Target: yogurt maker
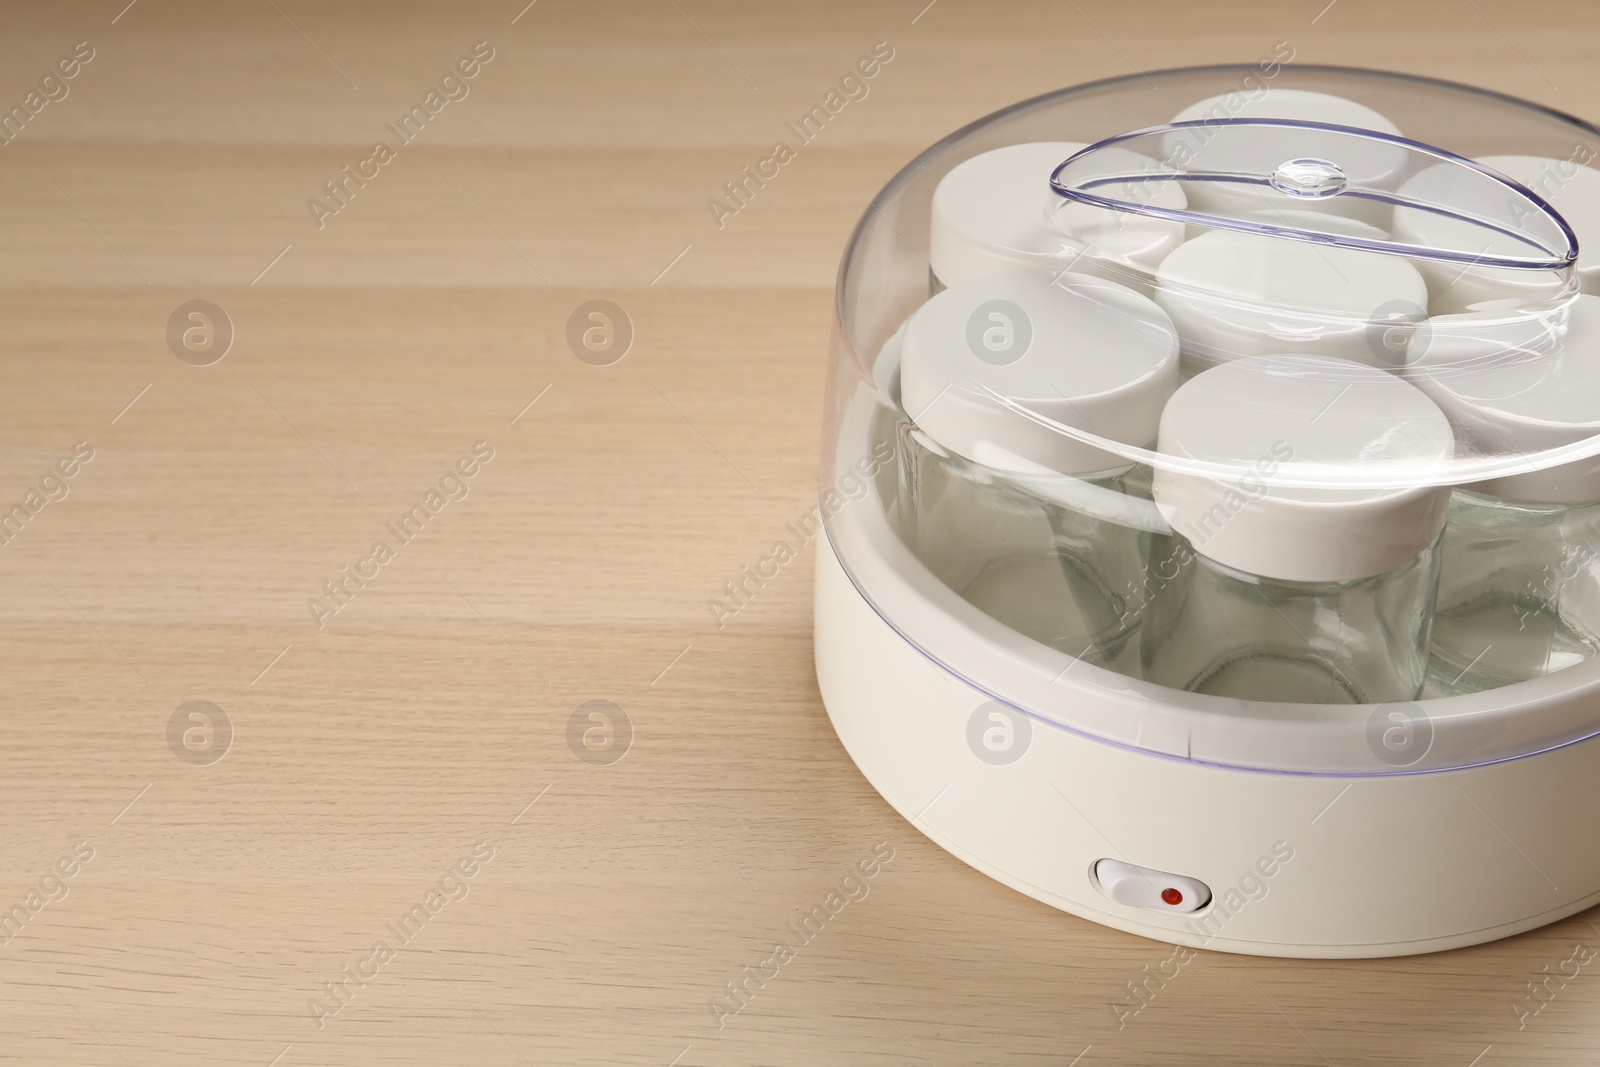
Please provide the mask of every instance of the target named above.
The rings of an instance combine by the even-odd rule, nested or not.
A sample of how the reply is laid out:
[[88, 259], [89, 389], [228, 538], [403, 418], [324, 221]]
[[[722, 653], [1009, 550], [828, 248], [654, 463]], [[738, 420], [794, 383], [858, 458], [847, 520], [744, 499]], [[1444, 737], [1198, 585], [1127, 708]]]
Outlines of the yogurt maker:
[[820, 689], [835, 731], [869, 782], [918, 830], [983, 873], [1054, 907], [1143, 937], [1234, 952], [1297, 957], [1380, 957], [1466, 946], [1538, 927], [1600, 902], [1600, 616], [1600, 265], [1579, 248], [1600, 247], [1600, 131], [1585, 121], [1482, 89], [1392, 73], [1269, 63], [1176, 70], [1087, 84], [1016, 104], [957, 131], [909, 162], [870, 203], [844, 252], [837, 288], [818, 507], [815, 654]]

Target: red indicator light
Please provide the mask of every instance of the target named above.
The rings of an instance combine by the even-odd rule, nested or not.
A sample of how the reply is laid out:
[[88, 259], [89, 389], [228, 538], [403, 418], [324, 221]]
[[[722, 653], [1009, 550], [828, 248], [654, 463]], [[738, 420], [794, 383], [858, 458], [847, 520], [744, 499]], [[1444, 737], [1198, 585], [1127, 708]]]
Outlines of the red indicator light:
[[1161, 891], [1161, 898], [1167, 905], [1176, 906], [1183, 902], [1183, 894], [1177, 888], [1167, 888]]

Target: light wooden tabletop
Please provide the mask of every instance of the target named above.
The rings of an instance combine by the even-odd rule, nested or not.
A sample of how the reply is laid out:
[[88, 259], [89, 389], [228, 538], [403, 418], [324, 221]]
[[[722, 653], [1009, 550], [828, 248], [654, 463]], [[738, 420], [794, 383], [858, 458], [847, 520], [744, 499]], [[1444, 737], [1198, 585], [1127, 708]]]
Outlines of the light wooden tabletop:
[[[0, 104], [15, 106], [0, 154], [0, 480], [0, 663], [6, 700], [0, 778], [0, 1064], [978, 1064], [1580, 1064], [1600, 1054], [1600, 979], [1584, 975], [1518, 1028], [1528, 982], [1600, 938], [1588, 914], [1485, 948], [1391, 961], [1314, 963], [1201, 954], [1132, 1017], [1111, 1006], [1172, 950], [1058, 913], [985, 878], [925, 840], [875, 795], [838, 744], [818, 700], [810, 654], [811, 549], [720, 628], [707, 605], [812, 503], [833, 272], [864, 200], [921, 147], [997, 106], [1076, 82], [1172, 66], [1255, 59], [1286, 40], [1299, 61], [1395, 68], [1473, 82], [1588, 116], [1600, 115], [1593, 60], [1600, 8], [1575, 2], [975, 3], [500, 0], [470, 5], [101, 1], [5, 7]], [[893, 52], [859, 98], [734, 215], [706, 205], [880, 41]], [[734, 1015], [712, 1005], [880, 842], [887, 856], [868, 888]], [[568, 344], [569, 318], [607, 300], [616, 332], [583, 361]]]

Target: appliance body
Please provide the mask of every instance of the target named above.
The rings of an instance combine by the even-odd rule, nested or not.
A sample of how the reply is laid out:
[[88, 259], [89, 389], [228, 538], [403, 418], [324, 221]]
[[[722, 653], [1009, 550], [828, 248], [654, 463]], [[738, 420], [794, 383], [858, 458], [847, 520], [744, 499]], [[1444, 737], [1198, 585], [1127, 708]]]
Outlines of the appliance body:
[[[1037, 718], [1015, 761], [996, 766], [976, 757], [968, 738], [974, 715], [987, 729], [990, 695], [935, 663], [895, 631], [869, 604], [844, 572], [827, 539], [819, 539], [816, 569], [815, 652], [819, 686], [833, 726], [857, 766], [882, 796], [923, 834], [979, 871], [1056, 908], [1130, 933], [1179, 944], [1248, 954], [1324, 958], [1403, 955], [1465, 946], [1532, 929], [1600, 903], [1600, 852], [1587, 829], [1600, 823], [1600, 737], [1532, 756], [1456, 771], [1375, 776], [1301, 775], [1242, 770], [1158, 755], [1085, 737]], [[1211, 904], [1193, 913], [1119, 903], [1102, 890], [1093, 868], [1107, 857], [1198, 880], [1210, 888]]]
[[[1274, 705], [1166, 690], [1074, 659], [1009, 632], [932, 577], [904, 542], [896, 523], [897, 424], [896, 338], [907, 316], [928, 296], [927, 265], [918, 251], [936, 178], [981, 151], [1026, 140], [1087, 140], [1150, 124], [1152, 108], [1235, 84], [1255, 68], [1208, 68], [1155, 74], [1164, 98], [1139, 78], [1117, 79], [1025, 102], [956, 133], [912, 162], [879, 195], [852, 238], [841, 269], [818, 515], [827, 534], [816, 542], [815, 657], [821, 694], [838, 737], [868, 780], [916, 829], [978, 870], [1049, 905], [1108, 926], [1161, 941], [1249, 954], [1326, 958], [1404, 955], [1484, 942], [1549, 923], [1600, 902], [1600, 723], [1600, 659], [1490, 692], [1373, 706]], [[1457, 104], [1418, 136], [1476, 154], [1504, 148], [1491, 131], [1535, 115], [1521, 137], [1546, 156], [1600, 143], [1594, 127], [1517, 101], [1446, 83], [1330, 68], [1278, 68], [1280, 84], [1358, 95], [1369, 84], [1391, 105], [1397, 94], [1432, 94], [1417, 107]], [[1399, 118], [1407, 132], [1424, 125], [1418, 114]]]

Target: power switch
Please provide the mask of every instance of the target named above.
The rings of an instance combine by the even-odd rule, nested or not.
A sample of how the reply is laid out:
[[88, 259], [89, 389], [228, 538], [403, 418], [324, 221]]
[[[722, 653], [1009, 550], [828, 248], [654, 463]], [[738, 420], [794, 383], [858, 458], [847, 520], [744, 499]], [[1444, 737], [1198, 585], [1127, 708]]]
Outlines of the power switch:
[[1203, 882], [1193, 878], [1150, 869], [1111, 858], [1102, 858], [1093, 867], [1094, 877], [1101, 891], [1114, 900], [1128, 906], [1151, 910], [1182, 913], [1195, 911], [1205, 906], [1211, 900], [1211, 892]]

